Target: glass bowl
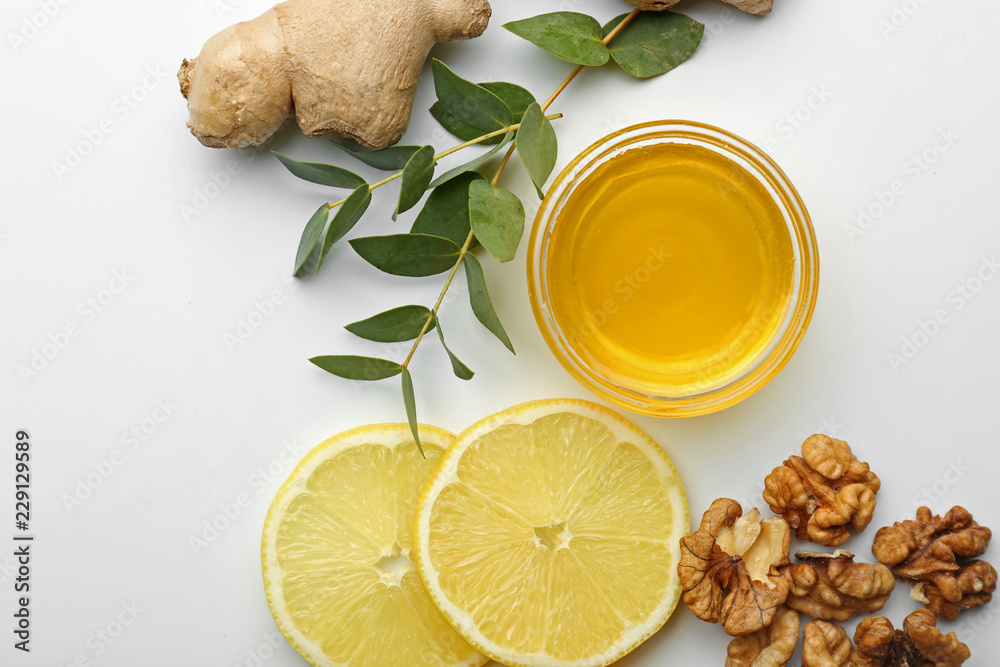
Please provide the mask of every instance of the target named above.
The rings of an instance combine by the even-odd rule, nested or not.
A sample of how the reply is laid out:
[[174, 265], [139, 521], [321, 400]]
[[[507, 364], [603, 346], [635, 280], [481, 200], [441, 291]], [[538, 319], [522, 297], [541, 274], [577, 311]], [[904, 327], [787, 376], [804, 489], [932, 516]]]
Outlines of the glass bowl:
[[[530, 298], [535, 318], [550, 349], [573, 377], [598, 396], [619, 407], [638, 413], [668, 417], [684, 417], [710, 413], [738, 403], [763, 387], [785, 366], [801, 341], [813, 313], [818, 290], [819, 260], [813, 227], [802, 200], [782, 170], [760, 149], [725, 130], [693, 121], [667, 120], [635, 125], [606, 136], [582, 152], [557, 177], [541, 205], [530, 234], [527, 267]], [[593, 190], [587, 179], [600, 169], [595, 179], [609, 173], [607, 166], [631, 151], [649, 149], [653, 151], [669, 145], [728, 165], [757, 192], [763, 192], [774, 221], [778, 221], [777, 209], [784, 224], [776, 223], [775, 243], [780, 243], [783, 253], [790, 248], [791, 268], [784, 262], [783, 274], [790, 274], [780, 309], [770, 308], [768, 329], [762, 329], [750, 355], [734, 364], [731, 373], [712, 382], [686, 386], [664, 377], [662, 383], [609, 370], [607, 364], [595, 362], [585, 345], [580, 344], [579, 325], [569, 323], [565, 308], [558, 306], [559, 291], [567, 280], [557, 281], [549, 275], [572, 258], [560, 245], [560, 252], [553, 253], [553, 233], [578, 235], [584, 216], [569, 213], [576, 204], [566, 207], [578, 190]], [[732, 347], [720, 348], [720, 355], [731, 354]], [[769, 238], [761, 235], [762, 253]], [[581, 247], [575, 239], [571, 248]], [[746, 334], [740, 334], [742, 345]]]

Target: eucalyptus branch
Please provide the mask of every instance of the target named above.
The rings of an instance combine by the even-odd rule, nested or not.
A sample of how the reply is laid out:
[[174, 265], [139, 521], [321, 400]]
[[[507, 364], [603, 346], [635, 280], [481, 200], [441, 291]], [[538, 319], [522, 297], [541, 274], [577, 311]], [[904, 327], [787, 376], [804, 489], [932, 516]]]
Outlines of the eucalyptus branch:
[[[452, 147], [434, 155], [435, 162], [456, 152], [463, 149], [483, 142], [495, 137], [505, 135], [520, 128], [521, 123], [516, 123], [498, 130], [484, 134], [480, 136]], [[383, 179], [368, 185], [369, 191], [370, 192], [399, 178], [403, 175], [403, 170], [401, 170]], [[349, 196], [335, 202], [325, 204], [328, 211], [341, 205], [347, 201]], [[563, 118], [562, 112], [545, 116], [546, 120], [554, 120]]]
[[[463, 142], [438, 154], [431, 146], [394, 146], [377, 151], [360, 152], [341, 146], [348, 153], [371, 166], [394, 173], [370, 185], [355, 173], [334, 165], [303, 163], [278, 155], [284, 165], [297, 176], [317, 183], [354, 190], [349, 197], [320, 206], [305, 228], [296, 258], [296, 275], [314, 260], [317, 270], [330, 248], [352, 228], [370, 204], [372, 191], [399, 178], [399, 200], [393, 217], [413, 207], [431, 190], [408, 233], [354, 238], [348, 242], [363, 259], [386, 273], [403, 276], [448, 274], [432, 307], [417, 305], [401, 306], [345, 326], [351, 333], [375, 342], [412, 342], [404, 361], [348, 355], [313, 357], [311, 361], [328, 372], [353, 380], [379, 380], [400, 375], [407, 416], [414, 439], [420, 448], [413, 383], [409, 368], [424, 337], [435, 327], [457, 377], [468, 380], [474, 373], [451, 352], [442, 333], [439, 310], [460, 268], [464, 266], [472, 312], [513, 354], [514, 349], [491, 303], [482, 266], [473, 250], [480, 245], [500, 263], [513, 260], [526, 224], [524, 206], [516, 194], [497, 185], [516, 151], [539, 196], [557, 161], [556, 135], [550, 121], [563, 116], [545, 112], [585, 67], [613, 62], [635, 78], [655, 77], [674, 68], [693, 53], [703, 37], [704, 25], [675, 12], [642, 12], [637, 9], [601, 25], [596, 19], [576, 12], [555, 12], [505, 24], [504, 28], [576, 66], [541, 105], [528, 90], [507, 82], [474, 83], [462, 78], [437, 59], [432, 64], [437, 100], [430, 110], [431, 115]], [[493, 149], [434, 178], [436, 161], [467, 147], [488, 141], [497, 144]], [[475, 169], [507, 147], [494, 175], [489, 180]], [[331, 209], [339, 208], [331, 220]]]
[[412, 346], [405, 360], [401, 365], [403, 368], [407, 368], [423, 337], [429, 329], [432, 322], [435, 322], [437, 318], [437, 313], [458, 270], [465, 258], [474, 239], [474, 233], [470, 232], [467, 237], [465, 242], [461, 248], [458, 260], [454, 264], [434, 305], [430, 310], [430, 315], [414, 341]]
[[[459, 268], [465, 260], [475, 236], [474, 232], [470, 230], [463, 244], [434, 305], [430, 310], [422, 328], [414, 340], [410, 350], [401, 366], [407, 379], [409, 365], [416, 351], [432, 323], [437, 321], [438, 312]], [[585, 66], [579, 64], [540, 107], [543, 113], [567, 87]], [[640, 9], [635, 9], [617, 24], [602, 41], [605, 46], [640, 13]], [[509, 148], [490, 183], [495, 189], [501, 176], [517, 147], [517, 137]], [[485, 140], [503, 132], [499, 130], [444, 152], [435, 157], [443, 156], [469, 145]], [[551, 116], [545, 116], [545, 120], [561, 118], [563, 114], [555, 114]], [[406, 395], [407, 405], [412, 405], [412, 395]], [[412, 432], [419, 446], [419, 440], [415, 427]], [[386, 182], [401, 175], [401, 172], [385, 180]], [[414, 425], [415, 417], [411, 415], [411, 426]], [[404, 394], [408, 392], [404, 383]], [[412, 385], [408, 391], [412, 392]], [[515, 126], [520, 128], [520, 123]]]
[[[557, 88], [541, 106], [543, 113], [567, 87], [586, 66], [581, 64], [576, 67]], [[606, 46], [634, 19], [643, 11], [637, 8], [633, 10], [623, 19], [603, 38], [602, 43]], [[501, 174], [516, 148], [516, 142], [508, 151], [499, 169], [492, 182], [495, 186]]]

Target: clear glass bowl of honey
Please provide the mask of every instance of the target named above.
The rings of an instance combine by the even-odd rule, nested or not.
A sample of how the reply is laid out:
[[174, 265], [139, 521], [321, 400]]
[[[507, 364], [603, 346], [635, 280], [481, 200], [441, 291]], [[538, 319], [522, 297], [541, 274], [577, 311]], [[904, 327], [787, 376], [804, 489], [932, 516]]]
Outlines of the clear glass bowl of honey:
[[724, 130], [696, 122], [672, 120], [635, 125], [605, 137], [582, 152], [559, 174], [540, 207], [529, 240], [528, 281], [533, 313], [550, 348], [569, 373], [597, 395], [618, 406], [639, 413], [671, 417], [691, 416], [720, 410], [746, 398], [768, 383], [788, 362], [807, 329], [817, 296], [819, 259], [809, 214], [795, 189], [774, 161], [755, 146]]

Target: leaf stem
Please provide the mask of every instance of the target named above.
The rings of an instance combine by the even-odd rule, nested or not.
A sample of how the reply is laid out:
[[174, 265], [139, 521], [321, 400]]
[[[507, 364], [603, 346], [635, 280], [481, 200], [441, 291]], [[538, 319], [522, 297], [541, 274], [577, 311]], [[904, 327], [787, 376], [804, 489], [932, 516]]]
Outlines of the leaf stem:
[[[555, 100], [586, 66], [582, 65], [578, 65], [562, 82], [541, 107], [543, 114]], [[602, 43], [606, 45], [639, 14], [642, 10], [636, 8], [631, 12], [603, 38]], [[490, 183], [496, 188], [499, 178], [514, 152], [516, 148], [516, 141], [508, 150], [496, 174]]]
[[457, 260], [450, 272], [436, 302], [431, 310], [431, 314], [427, 319], [417, 337], [414, 341], [408, 354], [401, 366], [407, 368], [421, 340], [429, 329], [431, 323], [436, 319], [438, 311], [451, 284], [469, 249], [474, 238], [474, 233], [470, 231], [461, 249]]
[[[520, 122], [486, 134], [452, 147], [434, 155], [434, 162], [440, 159], [467, 147], [477, 144], [497, 136], [500, 136], [516, 130], [520, 127]], [[399, 171], [381, 180], [369, 185], [369, 192], [402, 176], [402, 171]], [[326, 205], [328, 211], [341, 205], [347, 201], [347, 197], [337, 201]], [[563, 117], [562, 113], [547, 115], [546, 120], [555, 120]]]
[[496, 188], [498, 181], [508, 162], [511, 158], [516, 148], [516, 141], [508, 150], [503, 159], [494, 177], [491, 181], [491, 185]]
[[[520, 127], [520, 123], [517, 123], [481, 136], [448, 149], [435, 155], [433, 159], [437, 160], [469, 146], [476, 144], [494, 137], [503, 135], [511, 131], [515, 131]], [[546, 119], [551, 120], [559, 119], [563, 117], [563, 113], [559, 113], [546, 116]]]
[[636, 8], [617, 25], [602, 41], [605, 45], [608, 45], [612, 39], [634, 19], [640, 14], [642, 10], [638, 8]]
[[[569, 84], [586, 66], [580, 65], [575, 68], [552, 94], [541, 107], [544, 113], [547, 109]], [[609, 33], [602, 41], [603, 45], [608, 45], [612, 39], [634, 19], [642, 10], [636, 8], [617, 25]]]
[[[475, 233], [470, 231], [448, 276], [426, 322], [413, 343], [405, 361], [401, 364], [405, 373], [423, 337], [437, 317], [437, 313], [458, 270], [470, 249]], [[435, 160], [468, 146], [519, 128], [521, 124], [515, 124], [502, 129], [456, 146], [435, 156]], [[569, 75], [550, 96], [541, 107], [543, 113], [584, 68], [582, 64], [572, 71]], [[620, 22], [602, 41], [606, 45], [630, 22], [642, 11], [636, 8]], [[516, 139], [508, 150], [491, 182], [492, 187], [497, 187], [498, 181], [516, 148]], [[375, 188], [400, 176], [399, 173], [371, 186]], [[545, 118], [550, 119], [560, 118], [563, 114], [556, 114]]]
[[585, 67], [584, 65], [578, 65], [567, 77], [551, 95], [541, 107], [543, 113], [565, 89], [569, 84]]

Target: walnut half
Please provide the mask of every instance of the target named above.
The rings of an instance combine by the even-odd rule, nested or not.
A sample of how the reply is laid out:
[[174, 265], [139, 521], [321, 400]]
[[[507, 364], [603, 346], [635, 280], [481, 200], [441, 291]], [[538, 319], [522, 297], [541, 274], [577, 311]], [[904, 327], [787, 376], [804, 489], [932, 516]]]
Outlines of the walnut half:
[[793, 656], [798, 640], [800, 620], [797, 612], [779, 606], [770, 625], [756, 632], [736, 637], [729, 643], [725, 667], [784, 667]]
[[960, 506], [955, 506], [943, 517], [933, 515], [928, 507], [919, 507], [915, 519], [899, 522], [881, 529], [876, 533], [872, 550], [877, 559], [890, 567], [896, 576], [908, 582], [912, 589], [911, 596], [935, 613], [954, 620], [961, 610], [980, 606], [989, 602], [996, 587], [997, 572], [990, 564], [980, 560], [961, 562], [967, 558], [974, 558], [984, 553], [991, 538], [991, 530], [976, 523], [970, 513]]
[[936, 616], [928, 610], [918, 609], [904, 619], [903, 630], [895, 630], [891, 622], [884, 616], [869, 617], [859, 624], [855, 633], [855, 643], [857, 647], [850, 664], [857, 667], [957, 667], [970, 658], [970, 651], [966, 645], [958, 641], [954, 632], [944, 635], [936, 627]]
[[848, 540], [852, 532], [860, 532], [870, 523], [875, 507], [875, 496], [881, 485], [879, 478], [871, 471], [868, 464], [857, 459], [846, 442], [818, 434], [807, 438], [801, 447], [802, 456], [792, 456], [766, 477], [763, 497], [774, 513], [783, 515], [798, 538], [808, 540], [827, 546], [838, 546]]
[[814, 620], [806, 625], [804, 631], [802, 662], [802, 667], [849, 667], [851, 656], [853, 652], [853, 645], [845, 630], [838, 625], [819, 620]]
[[699, 530], [681, 539], [681, 555], [678, 565], [678, 574], [684, 591], [683, 600], [698, 618], [711, 622], [721, 622], [726, 633], [735, 636], [756, 632], [771, 623], [777, 607], [785, 601], [789, 583], [777, 572], [777, 567], [788, 563], [790, 531], [785, 521], [778, 517], [761, 520], [758, 509], [752, 509], [745, 516], [739, 502], [721, 497], [714, 502], [703, 516]]
[[[975, 608], [989, 603], [996, 588], [997, 573], [993, 566], [984, 561], [974, 560], [961, 566], [954, 578], [955, 586], [946, 586], [944, 590], [934, 583], [923, 581], [914, 584], [911, 589], [911, 598], [919, 602], [938, 615], [942, 615], [951, 620], [955, 620], [963, 609]], [[946, 598], [946, 592], [951, 596]]]
[[784, 604], [789, 607], [817, 619], [844, 621], [857, 614], [877, 611], [883, 607], [895, 585], [895, 580], [889, 568], [881, 564], [855, 563], [853, 553], [839, 549], [831, 554], [801, 551], [796, 553], [796, 557], [802, 563], [783, 566], [780, 570], [789, 583], [789, 595]]

